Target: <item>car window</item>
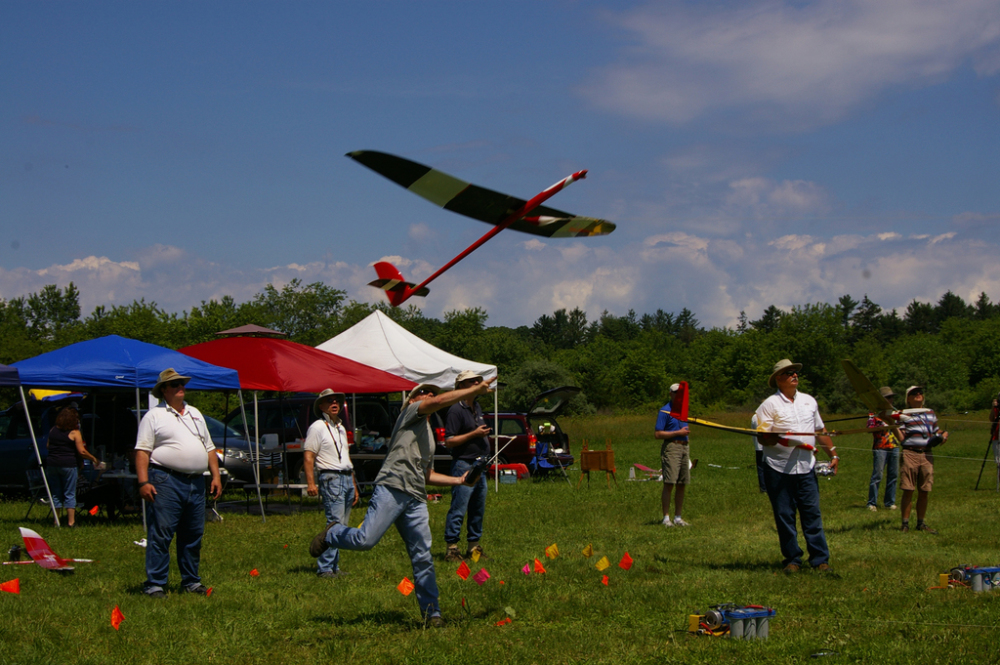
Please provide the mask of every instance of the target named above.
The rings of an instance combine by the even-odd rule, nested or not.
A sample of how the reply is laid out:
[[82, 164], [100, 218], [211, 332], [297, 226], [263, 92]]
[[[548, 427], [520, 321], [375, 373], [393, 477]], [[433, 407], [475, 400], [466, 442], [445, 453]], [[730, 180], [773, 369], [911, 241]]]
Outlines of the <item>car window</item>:
[[[232, 427], [228, 427], [218, 420], [211, 417], [205, 416], [206, 422], [211, 438], [216, 442], [221, 442], [226, 439], [242, 439], [243, 435]], [[238, 416], [237, 420], [242, 420]]]
[[393, 423], [388, 413], [382, 405], [378, 404], [358, 404], [356, 408], [357, 427], [367, 432], [372, 431], [377, 431], [382, 436], [387, 436], [392, 432]]
[[501, 419], [499, 424], [500, 426], [500, 434], [507, 436], [519, 436], [525, 434], [525, 427], [518, 419]]
[[11, 423], [11, 417], [6, 413], [2, 413], [0, 416], [0, 438], [11, 438], [7, 436], [7, 430]]

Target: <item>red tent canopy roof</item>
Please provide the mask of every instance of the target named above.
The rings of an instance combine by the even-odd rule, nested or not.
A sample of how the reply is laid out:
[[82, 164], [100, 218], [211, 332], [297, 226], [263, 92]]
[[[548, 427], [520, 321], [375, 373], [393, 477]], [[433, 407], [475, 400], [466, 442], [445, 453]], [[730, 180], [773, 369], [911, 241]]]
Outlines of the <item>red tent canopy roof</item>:
[[327, 388], [346, 393], [374, 393], [408, 391], [417, 385], [411, 381], [337, 355], [283, 339], [255, 337], [229, 337], [179, 349], [181, 353], [215, 365], [238, 370], [241, 389], [317, 393]]

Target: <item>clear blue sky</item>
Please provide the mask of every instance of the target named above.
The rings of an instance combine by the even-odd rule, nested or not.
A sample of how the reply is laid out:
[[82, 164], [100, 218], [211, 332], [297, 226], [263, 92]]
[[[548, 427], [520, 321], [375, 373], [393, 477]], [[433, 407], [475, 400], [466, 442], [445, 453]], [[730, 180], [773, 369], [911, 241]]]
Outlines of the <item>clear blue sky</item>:
[[145, 298], [175, 312], [227, 294], [245, 301], [269, 283], [323, 281], [357, 300], [376, 301], [371, 263], [388, 257], [417, 282], [488, 230], [485, 225], [436, 208], [343, 156], [348, 150], [375, 149], [398, 154], [483, 186], [526, 198], [581, 167], [591, 175], [550, 201], [553, 207], [617, 222], [614, 235], [583, 240], [545, 240], [505, 231], [434, 284], [421, 305], [429, 316], [472, 305], [487, 308], [491, 325], [523, 325], [560, 307], [582, 307], [588, 314], [692, 310], [706, 325], [732, 325], [741, 309], [754, 319], [771, 303], [781, 307], [866, 294], [885, 308], [904, 308], [913, 298], [934, 302], [949, 288], [968, 300], [983, 292], [1000, 301], [1000, 3], [973, 0], [944, 3], [907, 1], [535, 2], [171, 2], [3, 3], [0, 25], [0, 299], [74, 281], [81, 289], [84, 310]]

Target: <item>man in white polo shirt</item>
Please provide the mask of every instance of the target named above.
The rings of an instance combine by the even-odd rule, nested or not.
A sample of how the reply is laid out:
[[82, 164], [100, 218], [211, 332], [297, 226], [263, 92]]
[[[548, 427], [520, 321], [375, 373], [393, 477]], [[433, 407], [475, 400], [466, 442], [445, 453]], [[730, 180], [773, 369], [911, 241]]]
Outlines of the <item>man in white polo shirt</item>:
[[[328, 388], [322, 391], [314, 401], [313, 410], [320, 417], [311, 424], [307, 431], [304, 444], [304, 468], [309, 496], [321, 495], [326, 515], [326, 522], [348, 523], [352, 507], [358, 503], [359, 492], [348, 448], [347, 432], [340, 417], [344, 395]], [[329, 548], [317, 558], [317, 576], [324, 578], [338, 578], [342, 573], [339, 566], [339, 548]]]
[[836, 474], [839, 459], [819, 414], [816, 399], [798, 390], [800, 364], [784, 359], [775, 364], [768, 385], [778, 391], [763, 402], [756, 412], [759, 433], [757, 438], [763, 447], [763, 468], [765, 485], [771, 502], [786, 573], [796, 573], [801, 569], [803, 552], [797, 541], [796, 512], [799, 514], [811, 566], [820, 572], [829, 571], [829, 550], [824, 534], [820, 509], [818, 483], [814, 469], [817, 440], [831, 458], [831, 467]]
[[222, 490], [218, 461], [214, 446], [202, 413], [184, 402], [185, 385], [191, 380], [170, 368], [161, 372], [151, 394], [161, 401], [143, 416], [138, 429], [135, 463], [140, 495], [145, 502], [148, 527], [146, 554], [147, 579], [143, 590], [149, 597], [164, 597], [170, 562], [169, 545], [175, 534], [177, 538], [177, 555], [183, 591], [203, 595], [208, 593], [198, 573], [205, 512], [205, 470], [211, 471], [211, 494], [217, 499]]

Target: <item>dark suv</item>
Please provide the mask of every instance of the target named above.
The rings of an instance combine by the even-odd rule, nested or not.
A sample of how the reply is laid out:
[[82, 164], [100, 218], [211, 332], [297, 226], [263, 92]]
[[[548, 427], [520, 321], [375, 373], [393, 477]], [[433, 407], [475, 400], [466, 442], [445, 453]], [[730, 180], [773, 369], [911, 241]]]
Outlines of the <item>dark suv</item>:
[[[539, 438], [548, 443], [552, 454], [556, 456], [563, 467], [567, 467], [573, 464], [574, 458], [570, 452], [568, 435], [563, 432], [555, 419], [556, 415], [563, 410], [571, 398], [581, 392], [580, 388], [565, 386], [546, 391], [538, 395], [526, 413], [499, 413], [500, 454], [498, 460], [499, 464], [518, 463], [530, 465], [535, 456]], [[488, 426], [494, 428], [494, 414], [490, 413], [484, 416]], [[490, 436], [491, 454], [496, 454], [496, 436]], [[505, 436], [514, 437], [508, 444]]]

